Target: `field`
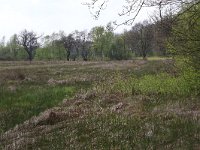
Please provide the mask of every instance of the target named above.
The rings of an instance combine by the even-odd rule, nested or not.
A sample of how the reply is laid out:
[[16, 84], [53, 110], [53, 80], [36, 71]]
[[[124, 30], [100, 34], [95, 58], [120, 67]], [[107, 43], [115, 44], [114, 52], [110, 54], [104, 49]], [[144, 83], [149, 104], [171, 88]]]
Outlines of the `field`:
[[[155, 58], [144, 61], [140, 59], [127, 61], [101, 61], [83, 62], [79, 61], [75, 62], [53, 61], [36, 61], [29, 64], [29, 62], [11, 62], [5, 61], [0, 63], [0, 149], [43, 149], [131, 149], [199, 149], [200, 145], [200, 126], [199, 75], [191, 72], [180, 73], [172, 59], [153, 59]], [[191, 78], [197, 81], [190, 80]]]

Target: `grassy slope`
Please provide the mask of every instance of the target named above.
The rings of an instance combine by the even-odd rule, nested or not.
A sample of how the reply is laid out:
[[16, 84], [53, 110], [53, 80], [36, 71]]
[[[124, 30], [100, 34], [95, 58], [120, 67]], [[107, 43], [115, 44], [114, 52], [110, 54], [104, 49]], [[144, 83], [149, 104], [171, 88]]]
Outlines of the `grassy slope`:
[[[198, 149], [200, 140], [199, 137], [200, 132], [199, 123], [199, 119], [200, 115], [199, 110], [200, 106], [198, 92], [183, 86], [179, 88], [179, 79], [182, 84], [182, 78], [178, 78], [177, 71], [173, 66], [173, 62], [163, 60], [153, 60], [146, 62], [141, 60], [133, 62], [132, 61], [114, 62], [90, 62], [86, 63], [78, 62], [63, 63], [59, 62], [50, 65], [45, 62], [37, 62], [29, 67], [25, 63], [14, 65], [7, 63], [1, 63], [1, 83], [0, 106], [1, 114], [6, 113], [11, 116], [8, 120], [5, 115], [1, 115], [1, 120], [5, 120], [1, 127], [2, 132], [27, 119], [50, 107], [57, 105], [57, 107], [47, 110], [39, 115], [22, 124], [2, 135], [0, 139], [4, 148], [12, 149], [15, 142], [15, 149], [63, 149], [67, 148], [76, 149]], [[189, 91], [190, 95], [182, 92], [177, 93], [176, 89], [187, 89], [182, 91]], [[162, 80], [171, 85], [169, 87], [162, 86]], [[77, 89], [80, 92], [74, 97], [70, 98]], [[58, 104], [63, 98], [68, 98], [62, 103]], [[160, 73], [168, 74], [159, 76]], [[178, 84], [172, 84], [175, 80]], [[91, 88], [85, 89], [90, 86]]]

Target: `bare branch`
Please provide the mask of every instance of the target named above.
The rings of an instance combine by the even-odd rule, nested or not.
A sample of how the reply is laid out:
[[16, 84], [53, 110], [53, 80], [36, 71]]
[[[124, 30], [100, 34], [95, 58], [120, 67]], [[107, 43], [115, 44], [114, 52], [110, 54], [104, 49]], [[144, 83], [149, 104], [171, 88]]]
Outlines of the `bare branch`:
[[[117, 12], [120, 17], [127, 17], [130, 19], [125, 19], [125, 21], [121, 23], [117, 23], [117, 21], [114, 22], [114, 24], [116, 27], [116, 28], [120, 26], [121, 25], [132, 25], [135, 20], [143, 8], [152, 7], [158, 8], [159, 12], [160, 20], [162, 20], [163, 16], [162, 17], [162, 12], [165, 11], [170, 8], [171, 9], [173, 5], [173, 10], [171, 11], [175, 14], [177, 14], [180, 10], [182, 5], [185, 4], [196, 4], [200, 1], [198, 0], [124, 0], [126, 4], [124, 5], [122, 5], [122, 10], [121, 12]], [[91, 2], [89, 3], [84, 3], [84, 5], [87, 5], [91, 14], [93, 15], [95, 19], [98, 19], [102, 11], [106, 8], [109, 1], [112, 1], [110, 0], [91, 0]]]

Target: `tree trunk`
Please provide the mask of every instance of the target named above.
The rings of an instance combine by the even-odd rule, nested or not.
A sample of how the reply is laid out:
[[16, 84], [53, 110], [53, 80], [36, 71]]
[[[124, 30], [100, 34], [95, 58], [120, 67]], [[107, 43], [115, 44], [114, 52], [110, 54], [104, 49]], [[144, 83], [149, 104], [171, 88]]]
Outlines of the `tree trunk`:
[[29, 62], [31, 63], [33, 58], [32, 53], [33, 52], [30, 52], [28, 53], [29, 57]]
[[67, 61], [69, 61], [70, 53], [69, 49], [67, 52]]

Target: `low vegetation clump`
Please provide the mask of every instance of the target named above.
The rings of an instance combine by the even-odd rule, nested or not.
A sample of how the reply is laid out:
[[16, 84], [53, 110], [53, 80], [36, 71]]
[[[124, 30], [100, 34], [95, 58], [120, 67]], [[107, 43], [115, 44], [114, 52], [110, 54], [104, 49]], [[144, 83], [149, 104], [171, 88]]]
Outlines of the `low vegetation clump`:
[[131, 77], [125, 80], [118, 74], [115, 79], [113, 84], [110, 86], [113, 88], [109, 89], [113, 91], [118, 91], [123, 93], [136, 94], [151, 94], [172, 95], [183, 95], [187, 96], [192, 95], [198, 95], [200, 86], [199, 88], [200, 83], [199, 81], [200, 77], [198, 73], [194, 72], [183, 72], [183, 73], [177, 76], [176, 77], [166, 73], [162, 73], [155, 75], [145, 75], [140, 78], [135, 77]]

